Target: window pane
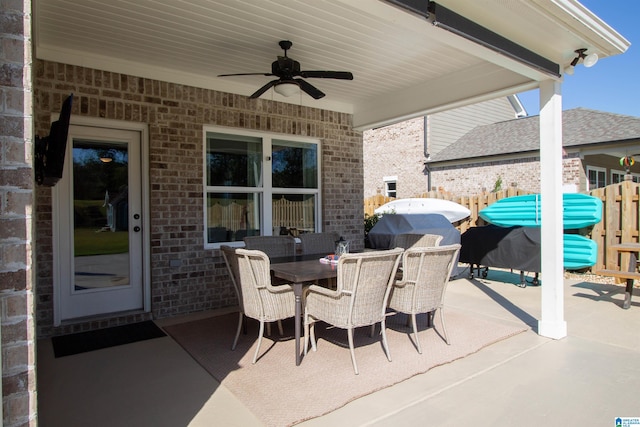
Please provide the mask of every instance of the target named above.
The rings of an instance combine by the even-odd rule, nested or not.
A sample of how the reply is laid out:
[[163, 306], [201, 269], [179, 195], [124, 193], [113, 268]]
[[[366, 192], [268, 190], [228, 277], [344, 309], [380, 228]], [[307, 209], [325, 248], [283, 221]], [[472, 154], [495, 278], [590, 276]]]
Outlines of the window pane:
[[246, 235], [260, 235], [260, 199], [258, 193], [208, 193], [207, 198], [207, 243], [214, 243], [234, 241], [241, 241]]
[[273, 140], [272, 149], [272, 181], [273, 187], [286, 188], [318, 188], [317, 144], [279, 140]]
[[315, 206], [316, 200], [314, 195], [304, 194], [274, 194], [272, 200], [273, 230], [273, 235], [284, 234], [290, 234], [296, 236], [302, 232], [315, 232]]
[[206, 156], [207, 174], [207, 186], [216, 186], [258, 187], [262, 185], [261, 167], [262, 153], [262, 142], [260, 138], [255, 137], [232, 135], [209, 132], [207, 136], [207, 152]]

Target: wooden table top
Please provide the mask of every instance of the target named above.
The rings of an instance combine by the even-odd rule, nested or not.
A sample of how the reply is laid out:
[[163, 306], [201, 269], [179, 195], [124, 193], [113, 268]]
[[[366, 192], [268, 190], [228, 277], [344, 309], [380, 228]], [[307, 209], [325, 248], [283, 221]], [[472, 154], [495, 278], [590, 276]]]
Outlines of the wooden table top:
[[317, 280], [333, 278], [337, 277], [337, 265], [327, 264], [319, 262], [320, 256], [312, 259], [288, 262], [271, 263], [271, 270], [276, 277], [295, 283], [311, 282]]

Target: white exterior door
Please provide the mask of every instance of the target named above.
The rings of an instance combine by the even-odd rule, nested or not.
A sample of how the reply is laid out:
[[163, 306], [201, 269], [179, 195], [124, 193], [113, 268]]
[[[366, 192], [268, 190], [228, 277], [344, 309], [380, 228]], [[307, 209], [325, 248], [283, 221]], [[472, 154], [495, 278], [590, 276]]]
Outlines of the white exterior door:
[[144, 236], [146, 232], [143, 196], [142, 161], [142, 141], [141, 132], [133, 130], [123, 130], [86, 126], [70, 125], [63, 176], [53, 189], [54, 283], [56, 302], [55, 324], [81, 317], [143, 309], [145, 285]]

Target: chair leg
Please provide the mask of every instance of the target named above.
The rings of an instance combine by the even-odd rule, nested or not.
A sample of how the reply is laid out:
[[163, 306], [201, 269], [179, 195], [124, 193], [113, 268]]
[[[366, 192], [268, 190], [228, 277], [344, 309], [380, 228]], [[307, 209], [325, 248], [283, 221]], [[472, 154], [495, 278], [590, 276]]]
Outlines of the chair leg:
[[354, 345], [353, 334], [353, 330], [354, 329], [350, 328], [347, 331], [350, 350], [352, 362], [355, 374], [357, 375], [359, 374], [355, 357]]
[[252, 364], [256, 363], [259, 352], [264, 331], [264, 320], [261, 320], [260, 323], [259, 333], [257, 345]]
[[370, 327], [370, 337], [373, 338], [375, 331], [375, 324], [372, 324]]
[[310, 338], [312, 346], [312, 349], [314, 352], [317, 351], [317, 344], [315, 332], [315, 321], [310, 323]]
[[239, 320], [237, 330], [232, 347], [232, 350], [235, 350], [240, 333], [242, 329], [243, 325], [244, 316], [242, 312], [239, 312]]
[[422, 354], [421, 348], [418, 336], [417, 322], [416, 315], [415, 313], [412, 313], [411, 316], [412, 327], [416, 346], [419, 354]]
[[305, 318], [303, 322], [304, 328], [304, 338], [303, 345], [304, 345], [303, 349], [303, 353], [306, 357], [308, 351], [309, 339], [309, 325], [306, 318]]
[[388, 361], [392, 361], [388, 345], [386, 334], [386, 322], [384, 318], [381, 323], [381, 332], [383, 345]]
[[271, 325], [272, 324], [268, 323], [266, 325], [266, 334], [267, 336], [271, 336]]
[[442, 324], [444, 339], [448, 346], [449, 344], [450, 346], [449, 338], [448, 340], [448, 335], [446, 329], [444, 317], [443, 308], [439, 308], [441, 322]]
[[277, 323], [280, 335], [281, 336], [283, 336], [284, 335], [283, 328], [281, 320], [278, 320]]

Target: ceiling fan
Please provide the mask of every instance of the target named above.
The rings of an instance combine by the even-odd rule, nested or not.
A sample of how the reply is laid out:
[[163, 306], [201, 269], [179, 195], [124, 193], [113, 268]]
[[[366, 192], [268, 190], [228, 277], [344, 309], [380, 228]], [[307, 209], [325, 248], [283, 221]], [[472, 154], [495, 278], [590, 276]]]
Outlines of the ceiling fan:
[[315, 99], [319, 99], [325, 96], [324, 93], [303, 79], [294, 77], [311, 78], [324, 78], [353, 80], [353, 76], [351, 72], [339, 71], [301, 71], [299, 62], [292, 59], [287, 56], [287, 51], [292, 47], [292, 42], [287, 40], [279, 41], [279, 45], [284, 51], [284, 56], [278, 56], [276, 61], [272, 62], [271, 73], [249, 73], [227, 74], [217, 75], [220, 77], [250, 75], [255, 75], [274, 76], [279, 78], [271, 81], [252, 94], [249, 98], [254, 99], [259, 97], [273, 86], [275, 91], [287, 96], [286, 88], [291, 88], [294, 84], [303, 91]]

